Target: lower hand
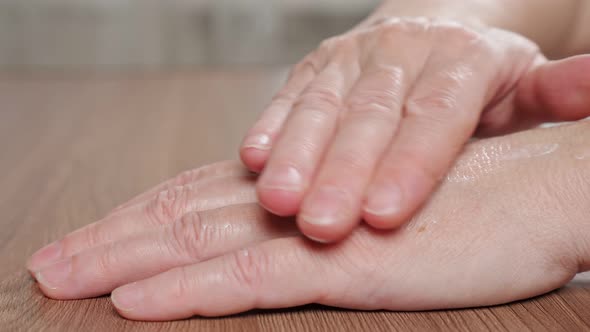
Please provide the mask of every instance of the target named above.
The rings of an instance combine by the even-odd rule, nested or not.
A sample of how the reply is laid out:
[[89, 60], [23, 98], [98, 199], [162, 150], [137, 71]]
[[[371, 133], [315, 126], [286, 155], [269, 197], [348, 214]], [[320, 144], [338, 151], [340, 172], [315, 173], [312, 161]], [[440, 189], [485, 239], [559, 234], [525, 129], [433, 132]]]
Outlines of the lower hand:
[[349, 238], [337, 244], [319, 245], [300, 237], [292, 222], [268, 214], [256, 204], [254, 178], [234, 163], [220, 163], [183, 174], [122, 206], [104, 219], [72, 233], [32, 256], [28, 267], [37, 278], [42, 292], [54, 299], [78, 299], [112, 293], [113, 302], [122, 316], [139, 320], [172, 320], [198, 315], [215, 316], [232, 314], [255, 308], [281, 308], [313, 303], [358, 309], [419, 310], [491, 305], [535, 296], [564, 285], [579, 271], [590, 268], [587, 243], [590, 188], [584, 184], [589, 175], [590, 151], [584, 149], [589, 139], [588, 122], [572, 126], [530, 131], [515, 135], [480, 141], [470, 145], [429, 202], [409, 223], [395, 231], [386, 232], [363, 227], [357, 228]]

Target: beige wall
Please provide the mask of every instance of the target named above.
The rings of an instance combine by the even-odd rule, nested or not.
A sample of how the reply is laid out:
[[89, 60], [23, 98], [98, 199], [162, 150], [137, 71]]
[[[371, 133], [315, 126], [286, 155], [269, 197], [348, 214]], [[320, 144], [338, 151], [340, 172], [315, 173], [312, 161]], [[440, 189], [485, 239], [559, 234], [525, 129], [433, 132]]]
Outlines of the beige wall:
[[317, 44], [323, 38], [346, 30], [367, 14], [378, 1], [374, 0], [133, 0], [0, 0], [0, 67], [21, 68], [152, 68], [203, 65], [291, 63]]

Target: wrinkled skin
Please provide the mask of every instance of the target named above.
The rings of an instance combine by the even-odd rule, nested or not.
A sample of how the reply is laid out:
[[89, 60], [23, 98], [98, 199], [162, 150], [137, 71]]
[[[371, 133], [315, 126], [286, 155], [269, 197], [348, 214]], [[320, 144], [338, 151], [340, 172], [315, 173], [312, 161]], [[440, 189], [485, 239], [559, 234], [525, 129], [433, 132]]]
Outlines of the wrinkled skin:
[[362, 219], [377, 229], [392, 229], [402, 224], [425, 202], [454, 161], [464, 145], [477, 129], [480, 135], [497, 135], [529, 127], [545, 120], [577, 120], [589, 115], [590, 88], [586, 82], [590, 68], [590, 58], [586, 56], [569, 58], [558, 62], [548, 62], [533, 42], [515, 33], [485, 26], [471, 26], [448, 20], [419, 18], [392, 18], [361, 25], [344, 34], [327, 40], [295, 66], [288, 80], [245, 137], [240, 151], [243, 162], [250, 170], [262, 173], [257, 189], [260, 202], [268, 210], [280, 216], [296, 216], [301, 231], [310, 238], [322, 242], [335, 242], [349, 234]]
[[256, 308], [280, 308], [313, 303], [357, 309], [418, 310], [492, 305], [535, 296], [565, 285], [577, 272], [589, 269], [590, 229], [587, 218], [590, 213], [590, 157], [590, 123], [583, 122], [563, 127], [528, 131], [519, 134], [479, 141], [469, 145], [442, 184], [421, 211], [403, 227], [393, 231], [380, 231], [363, 225], [338, 244], [320, 245], [301, 236], [292, 221], [270, 215], [256, 204], [255, 177], [234, 162], [219, 163], [186, 173], [136, 198], [114, 211], [104, 219], [70, 234], [33, 255], [28, 265], [44, 294], [54, 299], [77, 299], [112, 293], [113, 302], [122, 317], [139, 320], [173, 320], [197, 315], [212, 316], [226, 315]]

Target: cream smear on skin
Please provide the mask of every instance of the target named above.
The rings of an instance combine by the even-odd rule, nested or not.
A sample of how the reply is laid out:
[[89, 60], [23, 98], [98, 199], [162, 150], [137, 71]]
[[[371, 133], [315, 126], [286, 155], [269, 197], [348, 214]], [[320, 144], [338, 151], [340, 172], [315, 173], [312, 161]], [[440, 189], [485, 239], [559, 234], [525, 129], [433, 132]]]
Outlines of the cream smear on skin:
[[485, 175], [493, 173], [499, 170], [504, 163], [525, 159], [538, 158], [552, 154], [559, 149], [559, 144], [555, 143], [547, 144], [532, 144], [516, 147], [506, 143], [502, 144], [487, 146], [483, 148], [478, 148], [472, 156], [468, 158], [459, 160], [455, 166], [451, 170], [445, 179], [449, 182], [465, 182], [472, 181]]

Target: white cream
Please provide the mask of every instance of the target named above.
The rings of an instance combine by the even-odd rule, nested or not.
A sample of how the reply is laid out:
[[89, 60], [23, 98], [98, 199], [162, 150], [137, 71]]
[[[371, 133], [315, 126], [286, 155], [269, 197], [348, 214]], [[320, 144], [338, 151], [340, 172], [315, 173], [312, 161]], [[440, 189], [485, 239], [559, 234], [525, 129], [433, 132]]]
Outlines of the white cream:
[[[496, 170], [499, 166], [499, 158], [511, 149], [508, 144], [485, 146], [482, 148], [472, 148], [474, 151], [469, 158], [460, 158], [448, 174], [446, 180], [449, 182], [463, 182], [475, 180], [482, 175], [490, 173]], [[468, 147], [467, 153], [470, 149]]]
[[550, 154], [554, 152], [559, 148], [559, 144], [555, 143], [553, 144], [533, 144], [522, 147], [516, 149], [512, 149], [507, 153], [505, 155], [501, 156], [501, 160], [516, 160], [526, 158], [531, 158], [538, 157]]

